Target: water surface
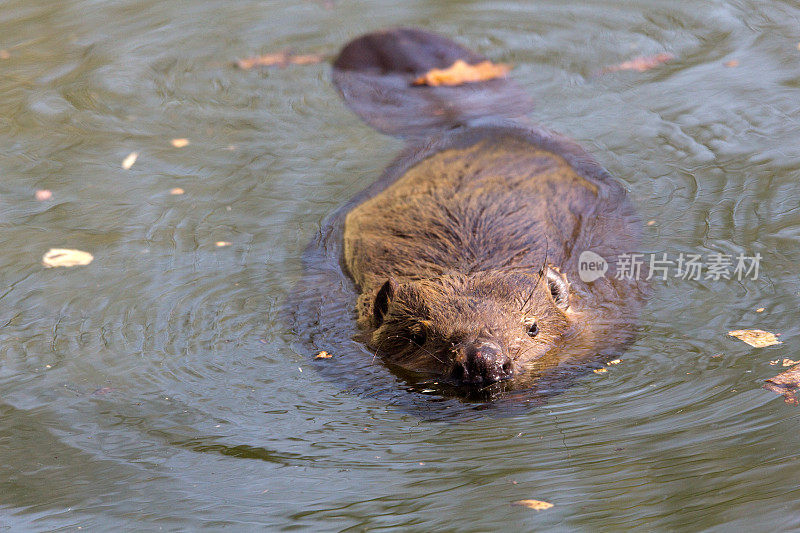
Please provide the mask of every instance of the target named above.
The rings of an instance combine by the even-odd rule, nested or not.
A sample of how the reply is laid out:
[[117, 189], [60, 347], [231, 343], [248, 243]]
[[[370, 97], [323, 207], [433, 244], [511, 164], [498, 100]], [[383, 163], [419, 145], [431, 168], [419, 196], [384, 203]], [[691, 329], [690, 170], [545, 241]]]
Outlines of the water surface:
[[[286, 2], [7, 0], [0, 5], [0, 162], [0, 525], [32, 529], [184, 528], [371, 529], [399, 526], [409, 530], [783, 530], [800, 528], [800, 491], [797, 480], [800, 412], [760, 386], [780, 369], [769, 361], [797, 357], [800, 145], [798, 139], [800, 8], [792, 2], [767, 1], [409, 2], [316, 1]], [[541, 406], [501, 412], [409, 391], [377, 362], [369, 365], [359, 388], [328, 379], [280, 316], [281, 307], [302, 273], [301, 254], [327, 214], [375, 179], [402, 144], [372, 131], [343, 106], [329, 82], [329, 64], [247, 71], [232, 67], [233, 59], [280, 50], [332, 54], [351, 37], [389, 25], [416, 25], [449, 35], [495, 60], [515, 64], [512, 76], [537, 100], [532, 118], [579, 141], [625, 184], [646, 222], [647, 252], [762, 254], [759, 280], [661, 280], [643, 318], [643, 335], [608, 373], [588, 375]], [[78, 248], [96, 255], [91, 266], [45, 270], [39, 260], [50, 247]], [[754, 327], [781, 333], [782, 345], [757, 350], [727, 336], [727, 330]], [[677, 59], [650, 71], [597, 74], [606, 66], [667, 51]], [[538, 513], [509, 502], [532, 497], [555, 505]], [[135, 150], [140, 156], [130, 170], [121, 169], [121, 159]], [[36, 189], [52, 190], [52, 200], [35, 201]], [[171, 147], [172, 138], [189, 138], [186, 148]]]

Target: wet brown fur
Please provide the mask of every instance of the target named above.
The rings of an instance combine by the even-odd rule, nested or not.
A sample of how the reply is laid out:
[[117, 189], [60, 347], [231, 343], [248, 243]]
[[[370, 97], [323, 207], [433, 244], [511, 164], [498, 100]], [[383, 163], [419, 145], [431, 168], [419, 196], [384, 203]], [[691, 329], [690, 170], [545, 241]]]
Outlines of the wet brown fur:
[[[333, 81], [351, 109], [378, 130], [409, 139], [406, 150], [377, 181], [332, 216], [320, 235], [318, 250], [327, 258], [337, 257], [345, 273], [353, 280], [357, 294], [356, 316], [362, 342], [392, 365], [446, 379], [455, 377], [471, 348], [496, 351], [506, 358], [500, 378], [539, 375], [558, 366], [618, 353], [633, 337], [633, 324], [648, 290], [638, 280], [616, 279], [618, 255], [638, 249], [641, 222], [628, 202], [623, 188], [579, 146], [562, 136], [516, 118], [530, 110], [530, 100], [509, 80], [495, 80], [456, 87], [412, 87], [411, 81], [430, 67], [446, 68], [458, 57], [473, 63], [484, 58], [442, 37], [421, 30], [400, 28], [362, 36], [347, 45], [334, 64]], [[578, 255], [588, 249], [609, 260], [607, 276], [587, 284], [578, 279]]]
[[[344, 262], [359, 291], [357, 314], [366, 344], [393, 363], [409, 369], [448, 377], [457, 361], [452, 348], [464, 342], [495, 341], [512, 360], [515, 375], [523, 372], [571, 333], [573, 323], [585, 315], [580, 294], [566, 294], [569, 306], [564, 310], [555, 300], [552, 279], [562, 276], [560, 269], [574, 266], [575, 257], [587, 244], [587, 232], [615, 225], [594, 211], [599, 207], [613, 207], [600, 198], [598, 185], [582, 176], [561, 156], [509, 133], [484, 138], [469, 147], [444, 150], [420, 161], [381, 193], [355, 207], [344, 220]], [[375, 299], [389, 278], [398, 284], [381, 324], [374, 320]], [[526, 330], [535, 321], [539, 332], [531, 339]], [[414, 341], [424, 329], [426, 340], [421, 346]]]

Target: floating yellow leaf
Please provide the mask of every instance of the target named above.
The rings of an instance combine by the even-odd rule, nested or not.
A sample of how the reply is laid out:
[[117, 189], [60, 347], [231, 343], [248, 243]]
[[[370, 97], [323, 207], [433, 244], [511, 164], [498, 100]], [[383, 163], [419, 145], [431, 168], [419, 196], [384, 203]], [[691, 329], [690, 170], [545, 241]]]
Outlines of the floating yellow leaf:
[[138, 152], [132, 152], [123, 160], [121, 165], [123, 169], [128, 170], [131, 168], [136, 161], [138, 157]]
[[537, 511], [542, 510], [546, 510], [552, 508], [554, 505], [548, 502], [531, 499], [526, 499], [513, 502], [514, 505], [518, 505], [526, 507]]
[[783, 343], [777, 339], [774, 333], [761, 330], [755, 329], [753, 330], [737, 330], [729, 331], [729, 335], [737, 338], [754, 347], [765, 347]]
[[615, 359], [607, 362], [609, 363], [607, 364], [612, 365], [616, 365], [621, 363], [623, 361], [620, 359]]
[[730, 60], [724, 63], [724, 66], [729, 68], [733, 68], [738, 67], [739, 63], [739, 61], [734, 59], [735, 60]]
[[170, 141], [173, 147], [180, 148], [184, 147], [190, 144], [189, 140], [185, 138], [177, 138]]
[[598, 369], [594, 369], [593, 372], [597, 374], [605, 373], [608, 372], [607, 368], [600, 368]]
[[757, 309], [756, 310], [757, 313], [761, 313], [765, 311], [765, 308], [762, 307]]
[[275, 65], [284, 66], [288, 63], [288, 55], [284, 51], [279, 53], [269, 54], [237, 60], [236, 65], [242, 69], [250, 69], [257, 66], [271, 66]]
[[215, 246], [220, 247], [226, 247], [231, 245], [233, 243], [226, 241], [217, 241], [215, 244]]
[[320, 351], [315, 357], [315, 359], [328, 359], [332, 357], [332, 355], [326, 351]]
[[321, 54], [316, 54], [294, 55], [286, 51], [276, 53], [266, 54], [259, 56], [242, 59], [236, 61], [236, 65], [240, 68], [246, 70], [259, 66], [275, 66], [284, 67], [290, 64], [299, 65], [306, 65], [319, 63], [326, 58]]
[[181, 188], [176, 188], [178, 187], [171, 189], [170, 192], [171, 195], [181, 195], [185, 193], [185, 191]]
[[47, 268], [56, 267], [70, 267], [87, 265], [92, 262], [94, 258], [92, 254], [83, 251], [71, 249], [59, 249], [55, 248], [50, 250], [42, 257], [42, 262]]
[[440, 85], [451, 86], [460, 85], [465, 83], [485, 81], [503, 77], [510, 71], [511, 66], [503, 64], [495, 64], [489, 61], [484, 61], [475, 65], [471, 65], [460, 59], [454, 62], [453, 65], [445, 69], [432, 69], [413, 81], [413, 85], [442, 86]]
[[305, 54], [303, 55], [291, 55], [289, 58], [289, 63], [296, 65], [306, 65], [315, 64], [320, 62], [324, 60], [324, 56], [321, 54]]

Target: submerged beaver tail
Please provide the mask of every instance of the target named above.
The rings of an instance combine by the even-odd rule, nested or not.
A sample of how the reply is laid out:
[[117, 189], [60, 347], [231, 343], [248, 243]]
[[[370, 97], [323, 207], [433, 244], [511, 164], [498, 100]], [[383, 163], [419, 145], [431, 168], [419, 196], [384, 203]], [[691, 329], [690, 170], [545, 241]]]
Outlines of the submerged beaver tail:
[[420, 137], [488, 118], [511, 119], [523, 116], [532, 109], [532, 101], [514, 82], [502, 78], [453, 86], [413, 85], [414, 80], [434, 68], [443, 69], [450, 67], [459, 59], [473, 65], [486, 60], [483, 56], [467, 49], [444, 37], [417, 29], [397, 28], [364, 35], [348, 43], [335, 61], [333, 71], [333, 82], [350, 108], [371, 126], [384, 133], [402, 137]]

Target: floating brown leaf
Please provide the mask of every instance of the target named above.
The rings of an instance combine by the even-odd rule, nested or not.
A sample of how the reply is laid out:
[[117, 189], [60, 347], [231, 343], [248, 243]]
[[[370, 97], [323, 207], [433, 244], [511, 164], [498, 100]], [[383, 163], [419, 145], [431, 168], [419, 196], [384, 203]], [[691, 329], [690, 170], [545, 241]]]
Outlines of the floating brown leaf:
[[413, 81], [413, 85], [442, 86], [440, 85], [451, 86], [460, 85], [465, 83], [485, 81], [503, 77], [510, 71], [511, 67], [505, 64], [495, 64], [489, 61], [484, 61], [475, 65], [471, 65], [460, 59], [454, 62], [453, 65], [445, 69], [432, 69]]
[[783, 396], [786, 403], [796, 405], [800, 404], [797, 397], [798, 390], [800, 390], [800, 364], [788, 370], [765, 381], [764, 389], [765, 388]]
[[531, 499], [526, 499], [524, 500], [520, 500], [513, 502], [514, 505], [518, 505], [526, 507], [537, 511], [542, 510], [546, 510], [552, 508], [554, 505], [548, 502]]
[[237, 60], [236, 65], [240, 68], [246, 70], [261, 66], [274, 66], [285, 67], [290, 64], [299, 65], [306, 65], [320, 63], [326, 58], [321, 54], [315, 54], [293, 55], [287, 51], [274, 53]]
[[70, 267], [87, 265], [93, 261], [93, 255], [87, 252], [71, 249], [59, 249], [55, 248], [50, 250], [42, 257], [42, 262], [47, 268], [60, 267]]
[[729, 331], [728, 335], [735, 337], [754, 347], [765, 347], [783, 343], [777, 339], [774, 333], [761, 330], [755, 329], [753, 330], [737, 330]]
[[675, 55], [668, 53], [662, 53], [656, 55], [638, 57], [622, 63], [604, 68], [602, 72], [614, 72], [626, 70], [632, 70], [640, 72], [644, 72], [674, 59]]
[[326, 351], [323, 350], [323, 351], [318, 352], [314, 359], [328, 359], [332, 357], [332, 355]]

